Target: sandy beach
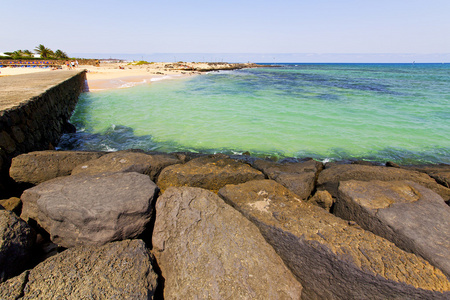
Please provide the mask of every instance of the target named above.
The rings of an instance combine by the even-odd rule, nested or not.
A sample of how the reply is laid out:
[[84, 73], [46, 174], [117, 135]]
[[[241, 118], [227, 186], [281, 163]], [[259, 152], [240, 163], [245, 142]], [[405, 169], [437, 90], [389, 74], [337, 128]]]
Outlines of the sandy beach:
[[[92, 92], [111, 89], [132, 87], [141, 84], [149, 84], [154, 81], [182, 78], [202, 74], [202, 72], [214, 70], [233, 69], [238, 65], [241, 67], [247, 64], [235, 64], [219, 63], [215, 64], [209, 63], [187, 63], [183, 62], [175, 63], [151, 63], [138, 65], [133, 63], [115, 63], [101, 62], [100, 66], [84, 65], [79, 65], [75, 70], [81, 70], [85, 69], [87, 72], [87, 82], [89, 90]], [[15, 68], [8, 67], [4, 68], [0, 68], [0, 76], [9, 76], [40, 72], [58, 72], [60, 69], [56, 70], [49, 68], [33, 68], [21, 67]], [[62, 66], [62, 70], [67, 70], [68, 66]], [[253, 66], [248, 63], [248, 67]]]

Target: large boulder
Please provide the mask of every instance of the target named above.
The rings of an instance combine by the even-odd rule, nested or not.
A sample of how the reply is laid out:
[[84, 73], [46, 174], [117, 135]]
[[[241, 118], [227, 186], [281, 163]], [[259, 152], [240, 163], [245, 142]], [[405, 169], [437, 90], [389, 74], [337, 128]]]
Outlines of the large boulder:
[[315, 188], [315, 182], [319, 173], [323, 168], [323, 163], [311, 160], [300, 162], [290, 162], [280, 163], [264, 160], [256, 160], [253, 164], [254, 167], [262, 171], [268, 178], [276, 181], [295, 193], [302, 199], [308, 199]]
[[10, 175], [17, 183], [27, 183], [36, 185], [54, 178], [64, 176], [70, 175], [73, 168], [87, 161], [101, 157], [105, 153], [99, 152], [67, 151], [38, 151], [20, 155], [12, 159], [10, 170]]
[[23, 271], [30, 256], [35, 239], [35, 233], [28, 225], [28, 224], [19, 218], [12, 212], [4, 210], [0, 210], [0, 282], [4, 281], [8, 278], [16, 275]]
[[303, 296], [308, 299], [447, 299], [450, 295], [450, 283], [443, 273], [416, 255], [403, 251], [390, 242], [358, 227], [352, 225], [320, 208], [300, 200], [298, 196], [271, 179], [261, 181], [253, 181], [238, 185], [228, 185], [219, 191], [219, 195], [257, 225], [265, 238], [274, 248], [303, 285]]
[[251, 180], [264, 179], [265, 177], [263, 173], [255, 169], [244, 163], [239, 162], [224, 155], [208, 155], [191, 160], [184, 164], [170, 166], [162, 170], [157, 182], [158, 186], [163, 190], [173, 186], [182, 186], [199, 187], [213, 191], [217, 191], [227, 184], [236, 184], [245, 182]]
[[69, 249], [44, 261], [31, 270], [0, 285], [0, 294], [3, 299], [138, 299], [153, 299], [157, 283], [157, 277], [152, 267], [152, 258], [142, 240], [126, 240], [119, 242], [113, 242], [100, 247], [80, 247]]
[[450, 188], [450, 165], [446, 164], [439, 164], [437, 165], [419, 165], [415, 166], [401, 167], [403, 168], [416, 171], [425, 173], [436, 180], [438, 183], [448, 188]]
[[360, 165], [354, 164], [346, 164], [342, 165], [335, 165], [322, 171], [319, 175], [317, 185], [317, 189], [322, 190], [327, 190], [331, 193], [333, 197], [337, 197], [339, 182], [352, 180], [365, 181], [377, 180], [384, 181], [390, 181], [409, 180], [422, 185], [432, 190], [441, 196], [447, 202], [450, 198], [450, 189], [439, 184], [427, 174], [415, 171], [389, 167]]
[[182, 187], [171, 187], [159, 198], [156, 204], [156, 218], [153, 236], [153, 251], [165, 280], [164, 299], [300, 299], [302, 287], [261, 235], [257, 227], [235, 210], [226, 204], [215, 194], [209, 191], [198, 188]]
[[177, 156], [169, 154], [147, 154], [139, 152], [127, 151], [120, 151], [107, 154], [98, 159], [83, 163], [75, 167], [72, 172], [72, 175], [83, 173], [84, 174], [97, 174], [107, 172], [135, 172], [145, 174], [150, 176], [151, 180], [156, 181], [157, 176], [162, 169], [170, 165], [177, 164], [181, 162]]
[[78, 245], [101, 245], [111, 241], [134, 238], [143, 232], [150, 219], [152, 210], [152, 203], [158, 190], [156, 186], [147, 175], [140, 174], [133, 172], [125, 173], [109, 173], [93, 175], [87, 175], [81, 174], [57, 178], [43, 183], [24, 192], [21, 197], [23, 203], [22, 218], [26, 220], [33, 219], [44, 229], [49, 233], [53, 242], [64, 247], [72, 247]]
[[387, 239], [406, 251], [419, 255], [441, 270], [450, 278], [450, 207], [444, 203], [441, 197], [432, 191], [414, 182], [408, 181], [389, 182], [377, 181], [364, 182], [360, 181], [346, 181], [340, 183], [338, 196], [335, 206], [334, 214], [342, 218], [355, 221], [363, 228]]

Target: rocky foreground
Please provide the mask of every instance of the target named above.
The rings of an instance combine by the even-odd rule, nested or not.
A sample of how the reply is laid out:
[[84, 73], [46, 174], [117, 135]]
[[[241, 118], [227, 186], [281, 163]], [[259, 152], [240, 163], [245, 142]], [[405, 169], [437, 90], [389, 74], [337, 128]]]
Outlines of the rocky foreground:
[[1, 200], [5, 209], [0, 212], [0, 299], [314, 299], [450, 299], [450, 165], [404, 167], [393, 165], [379, 166], [368, 163], [322, 163], [309, 159], [288, 159], [277, 162], [244, 156], [206, 155], [187, 153], [162, 154], [137, 151], [123, 151], [111, 153], [42, 151], [20, 155], [13, 159], [9, 175], [25, 189], [21, 197]]

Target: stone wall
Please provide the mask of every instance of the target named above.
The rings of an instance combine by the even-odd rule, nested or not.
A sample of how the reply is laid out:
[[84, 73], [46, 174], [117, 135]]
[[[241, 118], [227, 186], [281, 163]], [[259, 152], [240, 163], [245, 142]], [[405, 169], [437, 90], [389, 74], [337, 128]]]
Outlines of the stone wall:
[[78, 98], [85, 85], [86, 76], [84, 71], [67, 76], [57, 84], [45, 90], [41, 93], [4, 110], [0, 111], [0, 196], [6, 193], [6, 188], [11, 189], [8, 172], [12, 158], [20, 154], [40, 150], [53, 149], [57, 144], [62, 134], [70, 128], [68, 121], [77, 104]]

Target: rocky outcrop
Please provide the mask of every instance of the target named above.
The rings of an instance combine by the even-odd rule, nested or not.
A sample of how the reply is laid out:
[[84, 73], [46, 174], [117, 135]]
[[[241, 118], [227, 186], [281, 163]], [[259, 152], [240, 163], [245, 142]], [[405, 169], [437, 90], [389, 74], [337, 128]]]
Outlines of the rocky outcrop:
[[173, 165], [163, 169], [158, 179], [157, 183], [162, 191], [172, 186], [182, 186], [199, 187], [213, 191], [217, 191], [227, 184], [237, 184], [252, 180], [264, 179], [265, 177], [263, 173], [253, 168], [246, 164], [238, 162], [224, 155], [209, 155], [191, 160], [185, 164], [177, 165]]
[[308, 199], [315, 188], [315, 182], [319, 173], [323, 168], [323, 164], [312, 159], [302, 162], [292, 162], [280, 163], [264, 160], [256, 160], [253, 165], [256, 168], [262, 171], [268, 178], [276, 181], [295, 193], [302, 199]]
[[125, 241], [110, 243], [101, 247], [79, 247], [67, 250], [48, 259], [29, 271], [0, 285], [0, 294], [3, 299], [50, 299], [153, 299], [157, 284], [157, 277], [152, 267], [152, 258], [145, 246], [144, 242], [140, 240], [125, 240]]
[[197, 188], [184, 187], [178, 188], [173, 187], [166, 190], [156, 203], [156, 218], [153, 236], [153, 251], [160, 267], [165, 280], [164, 299], [300, 299], [302, 288], [274, 251], [266, 242], [256, 227], [238, 212], [226, 204], [216, 195], [212, 192]]
[[12, 212], [4, 210], [0, 210], [0, 282], [4, 281], [9, 277], [17, 275], [25, 269], [26, 264], [30, 257], [30, 253], [35, 239], [35, 233], [24, 221], [19, 218]]
[[10, 175], [17, 183], [27, 183], [35, 185], [52, 179], [58, 177], [70, 175], [72, 171], [76, 166], [88, 161], [99, 158], [106, 153], [99, 152], [68, 151], [38, 151], [20, 155], [12, 159], [10, 171]]
[[335, 214], [342, 218], [355, 221], [365, 229], [370, 231], [391, 241], [404, 250], [419, 255], [441, 270], [450, 278], [450, 208], [443, 201], [441, 197], [432, 191], [416, 183], [408, 181], [391, 182], [373, 181], [365, 182], [355, 181], [340, 182], [338, 198], [335, 207]]
[[24, 192], [21, 198], [23, 205], [22, 218], [26, 220], [33, 219], [49, 233], [53, 242], [64, 247], [73, 247], [79, 245], [101, 245], [111, 241], [134, 238], [144, 231], [146, 225], [150, 220], [153, 202], [158, 189], [148, 176], [132, 172], [127, 173], [109, 173], [94, 175], [86, 175], [82, 174], [57, 178], [43, 183]]
[[450, 295], [450, 283], [442, 272], [415, 255], [401, 250], [392, 243], [330, 214], [320, 208], [307, 204], [286, 188], [272, 180], [252, 181], [238, 185], [227, 185], [219, 191], [219, 195], [257, 225], [265, 238], [275, 249], [303, 285], [302, 297], [309, 299], [412, 299], [448, 299]]
[[331, 193], [333, 197], [337, 197], [338, 187], [340, 181], [347, 181], [351, 180], [368, 181], [374, 180], [387, 181], [409, 180], [417, 183], [432, 190], [441, 196], [447, 202], [450, 198], [450, 189], [439, 184], [432, 178], [426, 174], [415, 171], [389, 167], [375, 166], [371, 166], [351, 164], [352, 165], [335, 165], [322, 171], [318, 178], [317, 189], [322, 190], [327, 190]]
[[334, 199], [328, 191], [317, 191], [314, 195], [314, 196], [310, 198], [307, 202], [311, 204], [313, 204], [322, 208], [329, 212], [330, 212], [331, 209], [334, 203]]
[[22, 202], [21, 202], [20, 198], [14, 197], [12, 197], [8, 199], [4, 199], [0, 200], [0, 206], [4, 208], [6, 210], [16, 213], [16, 215], [20, 215], [21, 210], [22, 206]]
[[431, 177], [435, 179], [438, 183], [448, 188], [450, 188], [450, 165], [440, 164], [436, 165], [421, 165], [415, 166], [401, 167], [410, 170], [414, 170], [420, 172], [426, 173], [427, 174]]
[[147, 154], [139, 152], [125, 151], [119, 151], [104, 155], [100, 158], [83, 163], [73, 169], [72, 174], [97, 174], [107, 172], [135, 172], [148, 175], [150, 176], [151, 180], [155, 181], [162, 169], [173, 164], [178, 164], [181, 162], [177, 156], [169, 154]]

